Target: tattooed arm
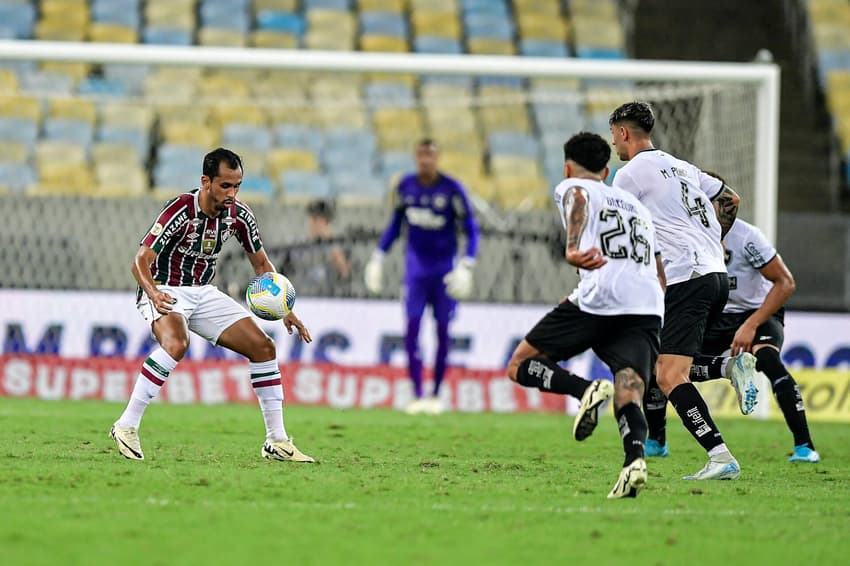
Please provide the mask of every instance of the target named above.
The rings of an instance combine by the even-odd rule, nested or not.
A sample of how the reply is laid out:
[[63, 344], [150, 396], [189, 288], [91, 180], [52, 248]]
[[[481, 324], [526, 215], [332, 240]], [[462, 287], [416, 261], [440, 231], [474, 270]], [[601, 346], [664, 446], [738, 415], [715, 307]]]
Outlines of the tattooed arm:
[[583, 251], [578, 250], [581, 237], [587, 225], [588, 219], [588, 200], [586, 190], [576, 186], [567, 190], [563, 198], [564, 219], [566, 226], [566, 244], [565, 257], [568, 263], [577, 267], [588, 270], [597, 269], [608, 262], [603, 256], [600, 249], [593, 247]]
[[724, 184], [722, 189], [712, 202], [719, 222], [721, 226], [721, 239], [725, 237], [728, 232], [731, 228], [737, 216], [740, 200], [740, 198], [734, 190]]

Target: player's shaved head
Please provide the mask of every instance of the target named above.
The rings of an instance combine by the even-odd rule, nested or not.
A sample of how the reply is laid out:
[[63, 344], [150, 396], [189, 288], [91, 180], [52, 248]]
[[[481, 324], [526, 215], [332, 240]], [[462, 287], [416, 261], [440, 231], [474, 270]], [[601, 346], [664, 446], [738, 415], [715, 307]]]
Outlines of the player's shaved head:
[[652, 131], [655, 123], [655, 116], [649, 103], [634, 101], [623, 104], [614, 110], [610, 116], [609, 121], [609, 125], [627, 126], [633, 129], [638, 129], [648, 134]]
[[229, 168], [234, 170], [238, 169], [242, 170], [243, 168], [240, 156], [234, 152], [223, 147], [219, 147], [209, 153], [204, 157], [202, 170], [204, 175], [212, 179], [219, 175], [220, 171], [220, 166], [222, 162]]
[[577, 164], [589, 172], [597, 174], [602, 172], [607, 165], [611, 154], [611, 150], [607, 141], [597, 134], [588, 132], [580, 132], [569, 139], [563, 146], [565, 162], [571, 161]]

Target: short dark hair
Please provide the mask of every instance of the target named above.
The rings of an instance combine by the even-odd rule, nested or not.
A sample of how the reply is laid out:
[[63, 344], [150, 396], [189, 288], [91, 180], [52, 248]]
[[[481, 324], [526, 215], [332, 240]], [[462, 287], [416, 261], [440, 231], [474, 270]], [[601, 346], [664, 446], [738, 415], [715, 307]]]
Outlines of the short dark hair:
[[434, 148], [438, 148], [438, 146], [436, 142], [433, 138], [426, 137], [421, 139], [420, 140], [417, 144], [417, 149], [418, 147], [429, 146], [433, 146]]
[[309, 203], [307, 207], [307, 212], [310, 216], [323, 218], [328, 221], [332, 220], [334, 216], [334, 207], [332, 202], [324, 199], [318, 199]]
[[597, 134], [588, 132], [581, 132], [572, 136], [563, 146], [565, 161], [572, 160], [588, 171], [595, 173], [601, 172], [607, 166], [611, 153], [611, 149], [607, 141]]
[[230, 169], [243, 169], [242, 165], [242, 161], [239, 155], [232, 151], [222, 147], [219, 147], [205, 155], [203, 162], [203, 174], [211, 179], [219, 175], [221, 161], [225, 163]]
[[655, 123], [655, 119], [653, 111], [650, 105], [645, 102], [634, 101], [632, 102], [624, 103], [613, 111], [609, 119], [609, 125], [618, 124], [624, 122], [628, 122], [634, 126], [638, 127], [647, 133], [651, 132]]

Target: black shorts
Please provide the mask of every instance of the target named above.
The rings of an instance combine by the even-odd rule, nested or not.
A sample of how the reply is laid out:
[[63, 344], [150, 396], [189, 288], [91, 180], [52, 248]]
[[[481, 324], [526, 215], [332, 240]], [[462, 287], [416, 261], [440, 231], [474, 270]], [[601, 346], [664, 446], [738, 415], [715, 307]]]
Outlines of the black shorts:
[[567, 360], [591, 348], [613, 373], [627, 367], [632, 368], [646, 381], [650, 376], [658, 355], [661, 319], [653, 315], [598, 315], [584, 312], [566, 300], [544, 316], [525, 337], [526, 342], [556, 361]]
[[[751, 310], [746, 312], [736, 313], [724, 313], [710, 326], [705, 334], [701, 354], [716, 356], [721, 355], [730, 348], [734, 336], [738, 329], [755, 311]], [[765, 322], [757, 328], [753, 342], [753, 346], [763, 344], [769, 344], [781, 350], [784, 340], [784, 308], [776, 312]]]
[[693, 357], [701, 351], [705, 332], [721, 314], [728, 298], [729, 290], [728, 277], [726, 273], [713, 273], [668, 286], [665, 295], [665, 310], [664, 323], [661, 333], [661, 342], [660, 353], [688, 356]]

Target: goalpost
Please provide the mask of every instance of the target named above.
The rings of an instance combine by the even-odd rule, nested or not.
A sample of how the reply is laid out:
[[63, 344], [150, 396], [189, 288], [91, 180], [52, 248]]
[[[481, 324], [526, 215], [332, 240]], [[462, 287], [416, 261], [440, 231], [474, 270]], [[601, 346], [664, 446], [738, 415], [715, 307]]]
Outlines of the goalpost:
[[[527, 57], [403, 54], [207, 47], [185, 47], [37, 41], [0, 41], [0, 61], [18, 61], [137, 65], [141, 69], [171, 67], [214, 69], [248, 69], [332, 76], [337, 80], [377, 73], [387, 76], [489, 78], [497, 88], [472, 90], [469, 100], [414, 97], [414, 107], [427, 111], [442, 104], [450, 115], [452, 107], [522, 104], [529, 108], [536, 106], [534, 115], [539, 122], [553, 118], [552, 136], [541, 135], [544, 122], [530, 127], [543, 144], [551, 146], [559, 135], [561, 142], [574, 132], [556, 130], [563, 119], [579, 105], [596, 113], [579, 126], [603, 134], [603, 117], [627, 97], [652, 101], [659, 113], [655, 144], [727, 178], [730, 184], [742, 194], [741, 216], [755, 222], [773, 242], [776, 234], [779, 91], [779, 67], [769, 63], [720, 63], [625, 60], [554, 59]], [[499, 78], [552, 81], [553, 88], [499, 89]], [[309, 100], [307, 104], [345, 103], [330, 96], [328, 101]], [[564, 88], [558, 81], [577, 81], [578, 89]], [[547, 105], [562, 112], [544, 112]], [[549, 155], [557, 155], [557, 149], [549, 148]], [[427, 123], [422, 133], [430, 133]], [[138, 104], [150, 104], [140, 98]]]

